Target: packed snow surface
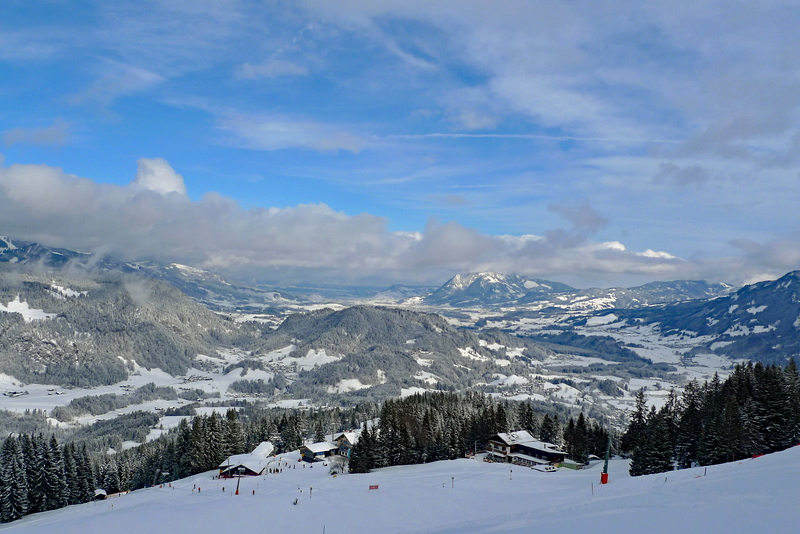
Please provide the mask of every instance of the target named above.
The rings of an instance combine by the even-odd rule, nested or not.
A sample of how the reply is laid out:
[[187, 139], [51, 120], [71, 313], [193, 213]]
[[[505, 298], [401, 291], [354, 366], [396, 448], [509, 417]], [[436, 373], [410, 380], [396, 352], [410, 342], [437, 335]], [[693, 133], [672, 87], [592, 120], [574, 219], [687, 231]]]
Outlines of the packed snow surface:
[[283, 473], [242, 479], [238, 495], [234, 495], [236, 481], [212, 480], [213, 471], [168, 485], [135, 491], [126, 495], [33, 515], [0, 528], [30, 534], [109, 532], [121, 533], [166, 532], [171, 534], [237, 531], [345, 534], [368, 532], [393, 533], [527, 533], [533, 532], [700, 533], [795, 533], [800, 519], [797, 497], [800, 484], [800, 446], [783, 452], [733, 463], [633, 478], [627, 475], [628, 461], [611, 461], [609, 485], [599, 485], [601, 464], [582, 471], [562, 469], [555, 473], [544, 473], [521, 467], [464, 459], [423, 465], [386, 468], [368, 474], [331, 476], [326, 465], [300, 463], [296, 452], [275, 459], [271, 465], [283, 467]]

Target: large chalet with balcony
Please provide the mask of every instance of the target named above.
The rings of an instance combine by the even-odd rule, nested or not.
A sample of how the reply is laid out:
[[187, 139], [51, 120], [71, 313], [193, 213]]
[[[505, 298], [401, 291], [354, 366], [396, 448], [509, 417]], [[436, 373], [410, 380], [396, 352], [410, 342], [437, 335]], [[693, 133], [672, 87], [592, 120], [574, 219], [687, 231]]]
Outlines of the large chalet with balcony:
[[506, 433], [499, 433], [490, 438], [489, 442], [487, 459], [498, 462], [506, 462], [529, 467], [535, 467], [556, 466], [565, 460], [567, 453], [558, 449], [555, 445], [534, 439], [527, 431], [517, 431]]

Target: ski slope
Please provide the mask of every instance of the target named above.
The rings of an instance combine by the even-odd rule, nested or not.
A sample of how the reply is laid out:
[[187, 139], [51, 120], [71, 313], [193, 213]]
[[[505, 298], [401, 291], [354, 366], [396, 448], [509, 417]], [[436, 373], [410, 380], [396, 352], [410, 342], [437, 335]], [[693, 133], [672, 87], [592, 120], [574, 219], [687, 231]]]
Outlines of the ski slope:
[[361, 533], [512, 533], [555, 532], [742, 533], [797, 533], [800, 523], [800, 446], [780, 453], [724, 465], [700, 468], [635, 478], [628, 477], [626, 460], [611, 461], [609, 485], [599, 485], [601, 465], [579, 472], [562, 469], [550, 474], [519, 467], [465, 459], [423, 465], [386, 468], [369, 474], [331, 476], [326, 466], [297, 463], [298, 453], [282, 455], [284, 473], [241, 479], [240, 495], [234, 495], [236, 481], [214, 481], [211, 472], [184, 479], [169, 486], [144, 489], [110, 499], [34, 515], [0, 527], [0, 532], [80, 534], [100, 532], [189, 534], [231, 532], [356, 534]]

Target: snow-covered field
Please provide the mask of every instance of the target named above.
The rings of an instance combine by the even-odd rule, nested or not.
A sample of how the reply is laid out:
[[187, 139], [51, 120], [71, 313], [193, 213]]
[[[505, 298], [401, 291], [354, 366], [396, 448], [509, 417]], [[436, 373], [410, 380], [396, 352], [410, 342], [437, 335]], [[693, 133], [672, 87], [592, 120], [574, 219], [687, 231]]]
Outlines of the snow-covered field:
[[236, 482], [213, 480], [211, 472], [161, 487], [144, 489], [111, 499], [30, 516], [0, 527], [0, 531], [35, 533], [85, 534], [94, 532], [195, 534], [231, 531], [277, 533], [314, 533], [337, 534], [414, 532], [421, 533], [642, 532], [653, 533], [797, 533], [800, 516], [797, 497], [800, 489], [800, 446], [780, 453], [734, 463], [635, 478], [628, 477], [626, 460], [611, 461], [609, 485], [599, 485], [601, 465], [580, 472], [562, 469], [555, 473], [543, 473], [520, 467], [465, 459], [424, 465], [387, 468], [368, 474], [331, 476], [325, 466], [317, 463], [313, 468], [297, 461], [297, 453], [286, 454], [282, 474], [242, 479], [238, 497], [234, 493]]

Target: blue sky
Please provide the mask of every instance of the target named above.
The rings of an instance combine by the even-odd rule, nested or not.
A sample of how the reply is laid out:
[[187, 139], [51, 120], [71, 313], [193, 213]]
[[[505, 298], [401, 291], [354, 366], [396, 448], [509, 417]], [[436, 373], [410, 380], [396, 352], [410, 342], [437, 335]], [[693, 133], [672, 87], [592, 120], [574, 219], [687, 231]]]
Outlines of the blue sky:
[[572, 2], [364, 0], [283, 2], [227, 1], [44, 2], [8, 0], [0, 4], [0, 233], [59, 246], [184, 263], [275, 282], [441, 283], [457, 272], [492, 270], [554, 279], [580, 286], [631, 285], [657, 279], [697, 278], [738, 283], [774, 277], [800, 267], [800, 58], [797, 2], [720, 3], [577, 1]]

